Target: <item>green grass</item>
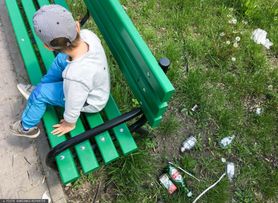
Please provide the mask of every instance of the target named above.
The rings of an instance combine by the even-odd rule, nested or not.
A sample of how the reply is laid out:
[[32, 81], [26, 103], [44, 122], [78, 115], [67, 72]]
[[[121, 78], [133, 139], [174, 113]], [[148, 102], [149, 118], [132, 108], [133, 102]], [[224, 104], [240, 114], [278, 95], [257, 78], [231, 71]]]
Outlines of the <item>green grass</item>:
[[[127, 12], [151, 49], [156, 58], [166, 56], [172, 60], [171, 70], [167, 74], [177, 90], [170, 104], [171, 108], [158, 130], [153, 130], [151, 136], [145, 137], [137, 136], [139, 151], [127, 157], [123, 157], [106, 167], [102, 174], [114, 184], [114, 199], [105, 199], [105, 202], [155, 202], [160, 199], [166, 202], [192, 202], [182, 191], [171, 196], [158, 184], [158, 177], [166, 165], [165, 161], [171, 152], [161, 154], [154, 149], [159, 148], [159, 142], [155, 141], [154, 137], [176, 136], [185, 139], [192, 130], [198, 138], [198, 143], [195, 149], [188, 153], [181, 155], [174, 161], [203, 180], [199, 183], [185, 175], [189, 187], [193, 192], [193, 198], [218, 179], [225, 170], [225, 165], [219, 160], [223, 157], [236, 164], [236, 177], [231, 184], [226, 178], [216, 187], [205, 195], [199, 202], [232, 202], [232, 198], [237, 202], [278, 202], [278, 141], [277, 137], [278, 109], [278, 61], [277, 57], [278, 35], [278, 20], [277, 1], [217, 0], [170, 0], [153, 1], [121, 0], [122, 4], [127, 8]], [[105, 46], [111, 67], [112, 89], [114, 95], [123, 111], [130, 109], [134, 104], [132, 97], [107, 47]], [[252, 31], [258, 27], [267, 30], [269, 39], [275, 44], [268, 50], [254, 43], [250, 38]], [[235, 133], [236, 137], [230, 149], [224, 150], [219, 147], [218, 143], [221, 138]], [[79, 1], [68, 0], [76, 17], [83, 15], [85, 8]], [[101, 36], [99, 32], [91, 20], [85, 26]], [[262, 115], [256, 115], [255, 111], [258, 106], [263, 110]], [[232, 46], [237, 36], [241, 38], [237, 47]], [[197, 103], [199, 107], [195, 113], [190, 110]], [[237, 19], [236, 25], [228, 22], [233, 18]], [[189, 63], [189, 73], [184, 69]], [[175, 149], [179, 150], [180, 144]]]

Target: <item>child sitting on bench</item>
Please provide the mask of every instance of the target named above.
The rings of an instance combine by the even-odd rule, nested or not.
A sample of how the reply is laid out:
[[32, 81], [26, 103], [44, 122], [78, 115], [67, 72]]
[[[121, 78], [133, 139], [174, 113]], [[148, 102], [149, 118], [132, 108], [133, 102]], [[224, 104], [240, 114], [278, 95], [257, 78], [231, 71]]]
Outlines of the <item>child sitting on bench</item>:
[[52, 127], [56, 128], [52, 132], [52, 134], [60, 136], [74, 129], [76, 122], [80, 115], [80, 112], [88, 112], [92, 113], [101, 111], [105, 106], [108, 100], [110, 92], [110, 79], [108, 66], [106, 56], [100, 40], [95, 34], [88, 30], [80, 30], [79, 22], [75, 22], [71, 13], [61, 6], [57, 5], [44, 6], [34, 14], [33, 21], [35, 32], [48, 50], [59, 52], [47, 73], [36, 87], [30, 85], [18, 84], [18, 89], [28, 101], [22, 115], [21, 119], [10, 125], [10, 130], [14, 135], [32, 138], [39, 136], [40, 131], [37, 126], [43, 116], [48, 104], [55, 106], [65, 107], [62, 121]]

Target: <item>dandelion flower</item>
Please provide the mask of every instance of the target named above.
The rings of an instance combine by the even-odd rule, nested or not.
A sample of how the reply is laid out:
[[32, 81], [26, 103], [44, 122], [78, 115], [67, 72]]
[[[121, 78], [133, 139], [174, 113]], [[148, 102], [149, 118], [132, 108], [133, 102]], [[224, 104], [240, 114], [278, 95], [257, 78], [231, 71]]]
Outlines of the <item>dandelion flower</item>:
[[220, 34], [221, 37], [225, 36], [225, 34], [226, 33], [222, 32]]
[[236, 41], [234, 44], [233, 42], [233, 47], [238, 48], [238, 43]]
[[231, 43], [228, 39], [228, 41], [226, 41], [226, 44], [229, 45]]
[[268, 90], [273, 90], [273, 85], [269, 85], [268, 88]]
[[237, 23], [237, 19], [233, 18], [227, 22], [231, 23], [229, 24], [236, 24]]
[[241, 22], [246, 25], [248, 24], [248, 22], [244, 20]]
[[237, 60], [235, 59], [237, 58], [233, 57], [230, 59], [234, 62]]
[[238, 36], [234, 39], [238, 42], [239, 42], [241, 38]]

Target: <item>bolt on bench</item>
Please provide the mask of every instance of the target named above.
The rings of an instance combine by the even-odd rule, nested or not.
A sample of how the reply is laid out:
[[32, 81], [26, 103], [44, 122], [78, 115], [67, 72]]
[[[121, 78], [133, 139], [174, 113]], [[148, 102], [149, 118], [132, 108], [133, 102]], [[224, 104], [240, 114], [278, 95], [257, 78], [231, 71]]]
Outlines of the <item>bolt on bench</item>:
[[[123, 155], [127, 155], [136, 150], [137, 146], [132, 136], [132, 132], [136, 131], [142, 127], [146, 122], [152, 127], [158, 126], [167, 108], [167, 103], [170, 99], [174, 91], [172, 84], [164, 73], [169, 65], [169, 60], [165, 59], [160, 60], [160, 65], [156, 60], [120, 4], [117, 0], [85, 0], [85, 4], [97, 25], [110, 49], [133, 94], [141, 105], [127, 113], [121, 114], [111, 94], [109, 100], [104, 110], [105, 118], [101, 117], [101, 113], [91, 114], [84, 114], [90, 128], [87, 132], [80, 118], [77, 122], [75, 129], [69, 133], [69, 138], [66, 136], [57, 137], [51, 134], [52, 126], [59, 122], [58, 116], [56, 110], [52, 107], [48, 108], [43, 118], [44, 126], [52, 149], [47, 156], [46, 162], [48, 166], [58, 169], [63, 184], [67, 184], [77, 179], [80, 175], [78, 168], [81, 168], [82, 172], [86, 174], [95, 170], [99, 167], [99, 162], [96, 157], [95, 152], [97, 146], [104, 164], [107, 164], [119, 157], [119, 150]], [[16, 38], [31, 84], [35, 85], [39, 83], [42, 76], [42, 71], [40, 65], [40, 60], [46, 69], [50, 67], [55, 57], [53, 53], [44, 48], [42, 43], [35, 34], [32, 23], [32, 18], [38, 7], [50, 4], [49, 0], [37, 0], [36, 2], [28, 0], [6, 0], [6, 5], [14, 30]], [[54, 0], [54, 3], [59, 4], [68, 9], [65, 0]], [[127, 126], [126, 122], [136, 117], [136, 121], [131, 125]], [[82, 25], [89, 15], [89, 13], [81, 21]], [[115, 145], [116, 141], [121, 150], [116, 149]], [[77, 155], [78, 161], [73, 158]], [[91, 144], [96, 142], [96, 146]]]

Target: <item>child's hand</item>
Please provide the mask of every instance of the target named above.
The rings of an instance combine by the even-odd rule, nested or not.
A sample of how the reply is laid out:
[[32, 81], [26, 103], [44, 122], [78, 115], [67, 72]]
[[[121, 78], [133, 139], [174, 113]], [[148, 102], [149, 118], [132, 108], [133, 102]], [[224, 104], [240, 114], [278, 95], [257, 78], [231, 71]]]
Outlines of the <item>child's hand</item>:
[[62, 119], [59, 124], [53, 125], [53, 126], [55, 129], [51, 132], [53, 135], [57, 135], [58, 137], [64, 135], [64, 134], [69, 132], [75, 128], [75, 123], [69, 123]]

